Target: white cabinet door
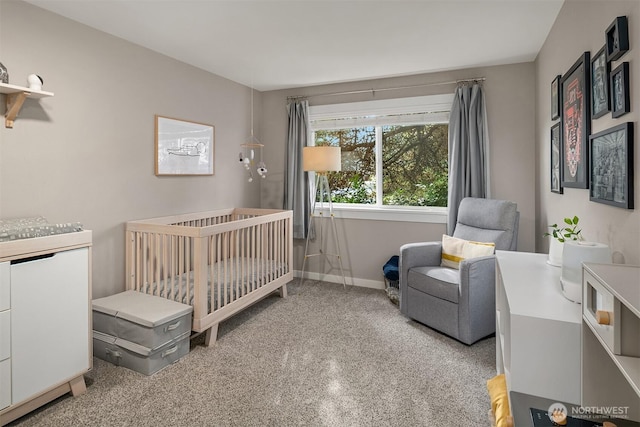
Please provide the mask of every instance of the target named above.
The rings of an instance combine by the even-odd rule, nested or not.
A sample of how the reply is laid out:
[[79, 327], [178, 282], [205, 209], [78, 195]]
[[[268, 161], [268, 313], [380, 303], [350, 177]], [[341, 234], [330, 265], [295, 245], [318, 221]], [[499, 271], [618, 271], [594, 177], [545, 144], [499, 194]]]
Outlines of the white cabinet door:
[[1, 410], [11, 405], [11, 359], [7, 359], [0, 362], [0, 410]]
[[0, 311], [0, 361], [4, 360], [9, 358], [11, 354], [11, 340], [10, 335], [11, 331], [10, 327], [11, 321], [11, 310], [6, 310], [4, 311]]
[[10, 262], [2, 262], [0, 265], [0, 311], [7, 310], [10, 308]]
[[0, 265], [0, 410], [8, 407], [11, 403], [11, 364], [10, 357], [11, 353], [10, 324], [11, 319], [10, 304], [10, 262], [2, 262]]
[[50, 387], [58, 385], [67, 381], [89, 367], [89, 329], [88, 248], [57, 252], [53, 257], [37, 258], [18, 263], [11, 261], [11, 270], [12, 398], [14, 405]]

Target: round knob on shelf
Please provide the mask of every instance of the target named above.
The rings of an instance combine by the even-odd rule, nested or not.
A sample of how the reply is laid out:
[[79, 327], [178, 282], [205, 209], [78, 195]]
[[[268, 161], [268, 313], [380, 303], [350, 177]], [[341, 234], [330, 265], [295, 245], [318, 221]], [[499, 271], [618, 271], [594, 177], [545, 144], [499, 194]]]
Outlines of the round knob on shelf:
[[609, 311], [600, 310], [596, 310], [596, 320], [598, 324], [605, 325], [610, 325], [611, 320]]

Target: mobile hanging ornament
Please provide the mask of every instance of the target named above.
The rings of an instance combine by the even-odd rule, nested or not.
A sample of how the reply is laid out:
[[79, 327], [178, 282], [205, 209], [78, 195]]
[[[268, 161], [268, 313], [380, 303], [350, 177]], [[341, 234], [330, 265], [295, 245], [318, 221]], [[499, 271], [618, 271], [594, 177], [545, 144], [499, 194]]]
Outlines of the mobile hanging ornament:
[[[249, 173], [248, 182], [252, 182], [254, 177], [253, 171], [255, 170], [258, 175], [262, 178], [266, 178], [267, 172], [266, 165], [262, 159], [262, 154], [263, 144], [253, 142], [240, 145], [242, 150], [239, 154], [239, 161]], [[256, 150], [259, 150], [259, 161], [256, 162]]]

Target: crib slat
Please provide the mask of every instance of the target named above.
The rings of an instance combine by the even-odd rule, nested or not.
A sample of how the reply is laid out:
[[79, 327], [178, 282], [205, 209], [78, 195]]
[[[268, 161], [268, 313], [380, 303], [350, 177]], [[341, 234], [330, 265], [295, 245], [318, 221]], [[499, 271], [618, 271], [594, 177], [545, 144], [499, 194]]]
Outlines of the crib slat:
[[185, 241], [186, 237], [182, 236], [178, 238], [178, 272], [177, 276], [178, 296], [180, 302], [183, 298], [183, 289], [182, 282], [184, 275], [185, 271], [184, 267], [185, 253]]
[[257, 250], [256, 230], [257, 226], [252, 226], [252, 240], [250, 245], [251, 251], [251, 289], [253, 292], [256, 288], [256, 280], [255, 282], [256, 274], [256, 255], [257, 257], [256, 248]]
[[208, 298], [207, 297], [207, 278], [208, 274], [207, 267], [207, 259], [208, 239], [204, 238], [194, 238], [193, 241], [194, 248], [193, 259], [193, 293], [194, 301], [193, 305], [194, 309], [194, 317], [199, 318], [204, 317], [207, 313]]
[[175, 278], [177, 275], [176, 267], [177, 268], [176, 262], [179, 255], [178, 254], [177, 245], [178, 247], [177, 237], [171, 234], [170, 239], [170, 259], [169, 264], [171, 281], [170, 282], [170, 291], [171, 299], [175, 299]]
[[216, 308], [222, 308], [222, 296], [221, 281], [222, 283], [221, 274], [221, 256], [220, 258], [221, 250], [221, 236], [216, 234], [216, 257], [215, 259], [217, 267], [216, 276], [216, 284], [217, 304]]

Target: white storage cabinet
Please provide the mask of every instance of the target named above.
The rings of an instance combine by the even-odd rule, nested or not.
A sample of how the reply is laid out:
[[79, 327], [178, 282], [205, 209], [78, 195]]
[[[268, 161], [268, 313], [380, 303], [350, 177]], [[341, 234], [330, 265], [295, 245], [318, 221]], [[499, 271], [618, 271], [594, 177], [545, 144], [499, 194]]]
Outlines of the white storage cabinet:
[[70, 391], [74, 396], [86, 392], [83, 374], [92, 367], [90, 300], [91, 230], [74, 233], [0, 243], [0, 425], [4, 425], [40, 406]]

